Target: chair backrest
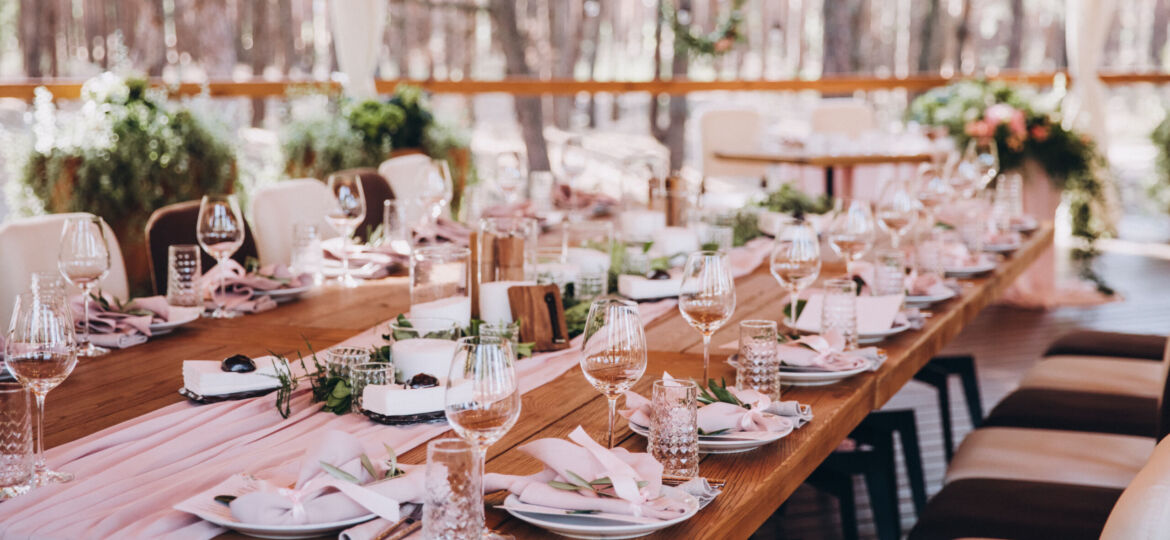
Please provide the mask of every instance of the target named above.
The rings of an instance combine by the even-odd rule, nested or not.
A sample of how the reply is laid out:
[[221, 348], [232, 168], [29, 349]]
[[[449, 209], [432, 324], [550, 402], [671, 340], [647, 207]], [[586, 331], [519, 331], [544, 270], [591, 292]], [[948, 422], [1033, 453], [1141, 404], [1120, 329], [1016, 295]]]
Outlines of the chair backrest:
[[873, 110], [866, 103], [852, 99], [824, 99], [813, 110], [811, 116], [811, 128], [814, 133], [839, 134], [855, 137], [862, 133], [877, 128]]
[[[0, 278], [0, 333], [7, 329], [16, 295], [28, 289], [32, 273], [40, 272], [57, 272], [58, 248], [64, 224], [69, 217], [91, 216], [86, 213], [64, 213], [14, 220], [0, 226], [0, 252], [3, 262]], [[111, 263], [110, 271], [100, 284], [100, 290], [121, 300], [128, 300], [129, 290], [124, 261], [118, 240], [109, 226], [104, 226]]]
[[300, 223], [316, 224], [322, 237], [329, 238], [338, 234], [328, 222], [326, 216], [332, 203], [332, 197], [327, 186], [319, 180], [311, 178], [284, 180], [262, 188], [253, 194], [250, 204], [249, 217], [260, 262], [264, 265], [290, 263], [292, 250], [294, 225]]
[[1111, 511], [1101, 535], [1101, 540], [1170, 539], [1170, 441], [1164, 440], [1158, 444], [1150, 458], [1123, 492]]
[[1164, 351], [1162, 363], [1164, 384], [1163, 391], [1159, 397], [1158, 403], [1159, 411], [1157, 429], [1158, 429], [1157, 436], [1159, 440], [1163, 440], [1170, 432], [1170, 340], [1168, 340]]
[[386, 160], [379, 165], [377, 171], [388, 183], [395, 197], [399, 199], [410, 200], [415, 192], [412, 186], [428, 168], [433, 166], [429, 157], [424, 154], [407, 154]]
[[768, 165], [745, 163], [720, 159], [715, 156], [716, 152], [724, 150], [750, 151], [759, 149], [761, 145], [762, 121], [758, 111], [747, 109], [716, 109], [706, 111], [701, 115], [699, 124], [702, 164], [702, 173], [704, 177], [733, 177], [764, 178]]
[[[152, 284], [156, 294], [166, 294], [168, 262], [168, 246], [178, 244], [198, 244], [196, 229], [197, 225], [200, 201], [196, 200], [171, 204], [155, 210], [151, 215], [145, 227], [145, 234]], [[257, 250], [253, 233], [246, 220], [244, 224], [245, 238], [241, 247], [231, 258], [243, 265], [248, 257], [257, 257]], [[202, 256], [201, 268], [205, 272], [214, 266], [215, 261], [203, 251]]]

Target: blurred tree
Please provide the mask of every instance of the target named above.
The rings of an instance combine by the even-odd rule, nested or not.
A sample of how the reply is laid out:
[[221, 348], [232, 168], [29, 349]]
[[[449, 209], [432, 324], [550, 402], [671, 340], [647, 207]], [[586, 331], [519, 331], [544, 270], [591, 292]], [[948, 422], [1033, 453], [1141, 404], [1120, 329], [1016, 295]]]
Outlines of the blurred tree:
[[[504, 54], [507, 76], [527, 79], [533, 75], [525, 57], [527, 40], [518, 28], [516, 4], [513, 0], [489, 0], [491, 17], [495, 24], [495, 36]], [[527, 151], [528, 165], [530, 171], [541, 171], [550, 169], [546, 142], [543, 133], [544, 122], [541, 101], [538, 96], [514, 96], [515, 110]]]

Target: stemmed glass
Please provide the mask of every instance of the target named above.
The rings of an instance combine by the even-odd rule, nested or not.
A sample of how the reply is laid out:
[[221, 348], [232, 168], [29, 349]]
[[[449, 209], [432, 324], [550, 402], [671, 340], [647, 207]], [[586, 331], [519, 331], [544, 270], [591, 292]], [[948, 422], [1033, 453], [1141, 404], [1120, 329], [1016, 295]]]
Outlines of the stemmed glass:
[[[232, 195], [206, 195], [202, 198], [197, 223], [197, 238], [199, 243], [208, 254], [217, 260], [218, 265], [224, 265], [228, 258], [242, 246], [245, 236], [243, 219], [241, 215], [236, 197]], [[216, 289], [220, 294], [212, 294], [216, 307], [210, 316], [214, 318], [233, 318], [239, 314], [225, 309], [221, 299], [224, 286], [225, 273], [221, 270], [219, 274], [219, 282]]]
[[969, 198], [992, 182], [1000, 171], [997, 143], [993, 138], [972, 138], [965, 149], [963, 160], [969, 169], [967, 179], [970, 183], [964, 188], [964, 196]]
[[72, 318], [63, 300], [48, 293], [25, 292], [18, 296], [7, 336], [6, 365], [9, 372], [25, 387], [35, 394], [37, 409], [37, 441], [33, 485], [38, 486], [72, 481], [73, 475], [48, 469], [44, 456], [44, 404], [47, 393], [65, 380], [75, 367], [77, 360], [77, 353]]
[[874, 244], [875, 224], [870, 202], [865, 201], [838, 199], [835, 214], [829, 227], [828, 238], [830, 246], [838, 256], [845, 258], [847, 262], [853, 262], [861, 259]]
[[586, 320], [580, 364], [586, 379], [608, 399], [608, 447], [612, 448], [614, 444], [614, 427], [617, 398], [639, 380], [644, 373], [647, 365], [647, 345], [642, 322], [636, 303], [616, 298], [601, 298], [593, 301]]
[[453, 181], [448, 162], [441, 159], [433, 159], [431, 167], [427, 169], [425, 178], [418, 196], [422, 199], [425, 212], [427, 230], [433, 232], [438, 218], [442, 215], [444, 206], [450, 205], [453, 195]]
[[732, 317], [736, 303], [736, 295], [728, 255], [719, 251], [699, 251], [689, 255], [685, 266], [679, 299], [679, 308], [684, 320], [701, 332], [703, 340], [703, 378], [701, 386], [707, 385], [709, 378], [709, 346], [712, 335]]
[[786, 324], [793, 328], [797, 315], [798, 293], [814, 283], [820, 271], [821, 261], [819, 240], [815, 231], [808, 223], [802, 220], [788, 223], [779, 231], [770, 258], [770, 271], [781, 286], [789, 290], [790, 298], [790, 319]]
[[77, 355], [85, 357], [94, 357], [109, 353], [108, 349], [94, 345], [90, 340], [89, 307], [94, 287], [108, 274], [111, 264], [110, 256], [104, 233], [104, 224], [101, 218], [95, 216], [69, 217], [64, 224], [58, 256], [58, 269], [67, 280], [82, 289], [84, 310], [84, 330], [83, 339], [78, 348]]
[[360, 174], [348, 173], [334, 173], [328, 177], [328, 186], [335, 200], [326, 217], [329, 222], [341, 235], [343, 244], [342, 249], [342, 275], [339, 281], [343, 287], [357, 287], [357, 280], [351, 275], [349, 263], [349, 246], [351, 237], [358, 226], [364, 221], [366, 213], [366, 206]]
[[578, 196], [581, 188], [577, 180], [586, 170], [588, 157], [582, 139], [576, 135], [567, 139], [561, 148], [560, 163], [562, 172], [570, 188], [570, 216], [573, 221], [579, 221], [584, 219], [582, 212], [578, 207]]
[[486, 472], [485, 466], [487, 448], [504, 436], [517, 421], [521, 408], [521, 397], [514, 365], [515, 355], [510, 340], [496, 336], [473, 336], [460, 339], [457, 343], [448, 378], [445, 397], [445, 411], [447, 419], [456, 433], [475, 447], [480, 463], [480, 470]]
[[503, 194], [505, 203], [513, 203], [516, 193], [521, 190], [526, 178], [525, 169], [521, 156], [518, 152], [503, 152], [496, 157], [496, 183]]
[[914, 194], [910, 182], [904, 179], [893, 179], [883, 188], [876, 210], [877, 217], [883, 227], [891, 236], [891, 244], [894, 249], [899, 247], [901, 239], [914, 228], [918, 218], [920, 209], [918, 200]]

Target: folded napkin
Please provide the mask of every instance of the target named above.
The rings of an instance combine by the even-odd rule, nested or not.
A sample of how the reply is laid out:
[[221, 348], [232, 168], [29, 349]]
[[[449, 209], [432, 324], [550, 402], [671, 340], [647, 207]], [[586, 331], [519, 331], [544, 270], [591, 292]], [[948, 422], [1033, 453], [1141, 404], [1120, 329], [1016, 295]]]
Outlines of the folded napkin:
[[998, 247], [1005, 246], [1017, 246], [1021, 244], [1022, 240], [1022, 236], [1019, 232], [1013, 231], [992, 231], [985, 237], [984, 242], [986, 246], [994, 246]]
[[[258, 313], [276, 307], [276, 302], [268, 296], [258, 296], [254, 294], [256, 290], [268, 291], [284, 287], [288, 282], [271, 275], [246, 274], [242, 265], [232, 259], [228, 259], [222, 264], [217, 264], [201, 276], [198, 286], [212, 299], [206, 302], [207, 309], [215, 309], [217, 299], [224, 304], [225, 309], [245, 313]], [[218, 288], [221, 275], [224, 279], [223, 288]]]
[[200, 396], [213, 396], [280, 387], [276, 369], [272, 364], [278, 360], [273, 356], [264, 356], [253, 359], [257, 370], [246, 373], [227, 372], [222, 370], [220, 361], [196, 360], [187, 360], [183, 362], [182, 368], [184, 387]]
[[827, 371], [846, 371], [865, 368], [874, 372], [882, 363], [882, 356], [876, 347], [869, 347], [848, 351], [844, 351], [845, 341], [843, 336], [838, 330], [831, 330], [821, 335], [805, 336], [795, 341], [779, 345], [777, 349], [781, 364], [804, 368], [818, 368]]
[[[385, 465], [370, 461], [375, 474], [371, 475], [360, 459], [364, 452], [361, 442], [355, 436], [339, 431], [328, 431], [322, 435], [319, 442], [307, 451], [301, 465], [297, 480], [293, 487], [282, 487], [267, 483], [260, 489], [238, 496], [230, 505], [232, 516], [241, 523], [264, 525], [292, 525], [326, 523], [358, 518], [372, 513], [389, 520], [398, 520], [401, 503], [422, 503], [425, 491], [425, 467], [399, 466], [406, 474], [387, 480], [377, 480], [385, 475]], [[357, 479], [356, 483], [336, 478], [328, 472], [322, 464], [328, 464]]]
[[[774, 402], [767, 396], [757, 391], [749, 389], [741, 389], [731, 386], [726, 389], [748, 407], [723, 402], [718, 402], [699, 406], [697, 413], [698, 428], [704, 433], [762, 432], [779, 432], [801, 427], [812, 419], [811, 407], [795, 401], [782, 401]], [[650, 427], [651, 400], [632, 391], [626, 391], [626, 408], [619, 413], [633, 424]], [[663, 379], [671, 379], [670, 375], [665, 373]]]
[[937, 274], [918, 274], [916, 270], [912, 270], [906, 277], [906, 289], [909, 296], [922, 296], [937, 297], [945, 295], [951, 292], [955, 283], [953, 280], [948, 280]]
[[[146, 342], [151, 335], [150, 324], [160, 317], [155, 312], [136, 305], [132, 302], [125, 305], [120, 304], [113, 297], [103, 294], [100, 300], [91, 299], [89, 303], [88, 318], [91, 343], [106, 348], [126, 348]], [[70, 299], [70, 309], [75, 322], [75, 330], [80, 332], [84, 329], [86, 318], [84, 296], [78, 295]], [[158, 302], [144, 299], [146, 305], [153, 305]]]
[[[583, 510], [660, 520], [672, 519], [684, 515], [688, 509], [682, 502], [662, 495], [663, 466], [647, 453], [632, 453], [622, 448], [606, 449], [589, 437], [580, 426], [569, 435], [569, 440], [546, 438], [522, 445], [518, 449], [543, 463], [546, 469], [531, 476], [517, 476], [494, 473], [485, 475], [485, 493], [505, 489], [516, 495], [523, 504], [563, 510]], [[607, 477], [613, 484], [596, 488], [603, 496], [590, 491], [569, 491], [550, 486], [549, 481], [565, 483], [579, 482], [578, 478], [590, 482]], [[645, 482], [640, 488], [638, 482]]]
[[[391, 244], [387, 243], [377, 246], [370, 246], [366, 245], [356, 246], [351, 245], [348, 254], [348, 259], [352, 276], [361, 279], [378, 279], [392, 275], [401, 274], [407, 270], [409, 255], [400, 253]], [[342, 262], [345, 248], [341, 237], [336, 237], [322, 242], [324, 257], [325, 270], [327, 274], [340, 275], [342, 270]]]
[[553, 200], [555, 207], [563, 209], [591, 209], [596, 213], [602, 213], [617, 205], [617, 200], [602, 193], [593, 192], [575, 191], [568, 185], [560, 184], [553, 191]]
[[470, 235], [472, 231], [470, 227], [464, 224], [444, 217], [440, 217], [427, 235], [431, 240], [436, 242], [442, 240], [464, 246], [468, 246], [470, 242]]
[[993, 254], [985, 253], [972, 253], [964, 244], [956, 242], [949, 242], [943, 245], [941, 252], [941, 260], [944, 268], [951, 270], [959, 270], [977, 267], [995, 263], [997, 259]]

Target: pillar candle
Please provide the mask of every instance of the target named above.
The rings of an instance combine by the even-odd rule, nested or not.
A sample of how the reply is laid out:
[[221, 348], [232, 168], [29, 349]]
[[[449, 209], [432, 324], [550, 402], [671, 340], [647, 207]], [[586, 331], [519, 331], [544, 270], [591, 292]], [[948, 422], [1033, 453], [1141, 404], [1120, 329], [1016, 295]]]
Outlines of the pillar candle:
[[427, 317], [450, 319], [456, 321], [460, 328], [469, 327], [471, 314], [471, 302], [469, 296], [453, 296], [443, 299], [412, 305], [410, 316], [422, 318]]
[[479, 309], [480, 319], [488, 323], [500, 323], [507, 324], [513, 322], [512, 312], [508, 295], [508, 288], [515, 286], [535, 285], [537, 283], [530, 281], [497, 281], [480, 284], [479, 295]]

